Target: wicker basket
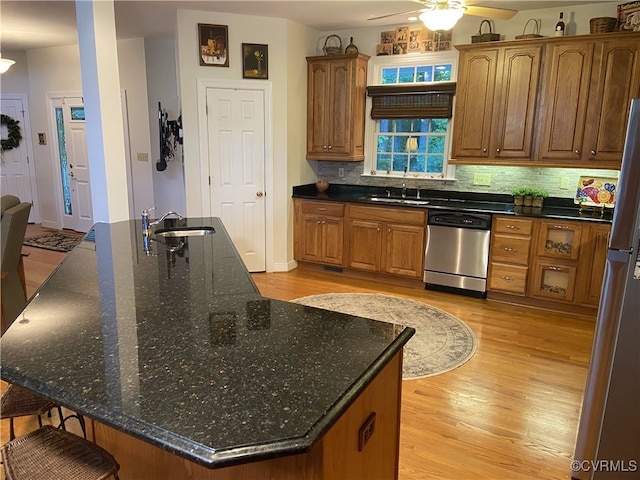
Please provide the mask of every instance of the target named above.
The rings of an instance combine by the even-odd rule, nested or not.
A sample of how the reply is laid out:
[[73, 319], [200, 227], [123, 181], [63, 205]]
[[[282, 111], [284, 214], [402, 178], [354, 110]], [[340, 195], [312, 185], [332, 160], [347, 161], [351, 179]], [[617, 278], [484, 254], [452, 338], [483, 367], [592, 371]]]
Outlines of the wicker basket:
[[[472, 35], [471, 39], [472, 43], [480, 43], [494, 41], [500, 41], [500, 34], [492, 32], [492, 27], [490, 22], [486, 19], [481, 21], [478, 33], [476, 35]], [[489, 27], [489, 33], [482, 33], [482, 26], [486, 23]]]
[[[323, 48], [323, 52], [327, 55], [336, 55], [342, 53], [342, 45], [341, 38], [337, 35], [329, 35], [325, 40]], [[338, 45], [329, 45], [329, 39], [337, 39]]]
[[590, 19], [590, 34], [608, 33], [614, 31], [617, 23], [617, 19], [613, 17], [599, 17]]
[[[529, 19], [525, 24], [523, 31], [523, 34], [515, 36], [515, 39], [522, 39], [539, 38], [543, 36], [539, 34], [540, 30], [540, 21], [536, 19]], [[526, 33], [527, 28], [530, 22], [534, 22], [534, 33]]]

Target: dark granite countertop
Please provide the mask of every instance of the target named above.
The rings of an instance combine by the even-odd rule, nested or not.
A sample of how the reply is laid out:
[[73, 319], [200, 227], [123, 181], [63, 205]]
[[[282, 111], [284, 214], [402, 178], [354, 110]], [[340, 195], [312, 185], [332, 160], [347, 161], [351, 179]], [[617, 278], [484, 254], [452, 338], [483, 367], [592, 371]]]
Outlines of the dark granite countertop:
[[[1, 379], [30, 388], [82, 414], [211, 468], [308, 451], [414, 333], [413, 329], [261, 297], [219, 220], [213, 218], [184, 220], [185, 224], [214, 226], [216, 234], [165, 240], [165, 244], [153, 241], [147, 255], [139, 220], [96, 225], [31, 299], [30, 303], [1, 339]], [[165, 226], [175, 225], [178, 220], [166, 220]]]
[[[469, 213], [484, 213], [573, 220], [580, 220], [611, 223], [613, 209], [605, 209], [603, 213], [597, 212], [581, 212], [579, 207], [575, 205], [572, 199], [562, 198], [549, 198], [545, 199], [543, 208], [517, 207], [513, 204], [513, 196], [505, 194], [491, 194], [420, 189], [420, 204], [412, 203], [396, 203], [397, 199], [401, 198], [401, 188], [331, 184], [326, 192], [319, 193], [314, 184], [294, 186], [292, 196], [296, 198], [390, 206], [462, 211]], [[417, 192], [415, 188], [408, 188], [406, 199], [415, 200]], [[384, 202], [388, 191], [392, 198], [392, 202]], [[371, 200], [375, 196], [380, 200]]]

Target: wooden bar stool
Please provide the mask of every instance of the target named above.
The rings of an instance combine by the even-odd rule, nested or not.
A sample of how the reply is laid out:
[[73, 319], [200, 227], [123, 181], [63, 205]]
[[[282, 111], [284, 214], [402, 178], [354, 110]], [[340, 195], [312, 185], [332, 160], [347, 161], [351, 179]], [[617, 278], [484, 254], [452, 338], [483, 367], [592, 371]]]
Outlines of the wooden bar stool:
[[7, 480], [48, 480], [52, 477], [73, 480], [102, 480], [112, 477], [118, 480], [118, 474], [119, 466], [114, 457], [102, 448], [76, 435], [49, 425], [45, 425], [4, 445], [0, 451]]

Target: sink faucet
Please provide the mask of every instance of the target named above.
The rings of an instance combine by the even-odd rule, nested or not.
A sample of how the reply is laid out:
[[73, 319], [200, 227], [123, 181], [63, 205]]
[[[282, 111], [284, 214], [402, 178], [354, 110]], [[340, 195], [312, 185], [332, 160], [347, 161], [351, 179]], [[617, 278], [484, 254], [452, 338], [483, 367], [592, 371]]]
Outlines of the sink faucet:
[[142, 211], [142, 229], [144, 234], [149, 234], [151, 227], [156, 225], [165, 220], [168, 216], [172, 215], [176, 216], [180, 220], [184, 217], [175, 211], [170, 211], [165, 213], [158, 219], [150, 223], [149, 215], [151, 210], [155, 210], [155, 206]]
[[406, 187], [406, 183], [402, 183], [402, 198], [406, 198], [406, 193], [407, 189]]

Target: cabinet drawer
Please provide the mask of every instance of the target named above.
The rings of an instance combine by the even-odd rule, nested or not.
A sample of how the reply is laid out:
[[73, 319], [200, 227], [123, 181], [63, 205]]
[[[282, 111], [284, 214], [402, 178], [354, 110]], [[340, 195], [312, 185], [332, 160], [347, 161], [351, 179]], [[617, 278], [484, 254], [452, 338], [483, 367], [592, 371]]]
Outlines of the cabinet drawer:
[[523, 265], [528, 265], [529, 261], [529, 254], [531, 242], [530, 237], [524, 237], [500, 234], [494, 234], [491, 247], [491, 261], [495, 261]]
[[384, 222], [393, 222], [399, 224], [409, 224], [426, 225], [426, 209], [406, 208], [382, 207], [374, 207], [350, 204], [349, 207], [349, 217], [367, 220], [372, 220]]
[[495, 216], [493, 230], [498, 233], [507, 233], [519, 235], [531, 235], [533, 227], [533, 220], [519, 219], [511, 217], [496, 217]]
[[302, 201], [302, 212], [305, 214], [314, 214], [339, 217], [344, 217], [344, 203], [330, 202]]
[[496, 263], [491, 263], [488, 285], [488, 289], [492, 291], [500, 291], [522, 295], [526, 294], [526, 285], [528, 268], [524, 266], [507, 265]]

